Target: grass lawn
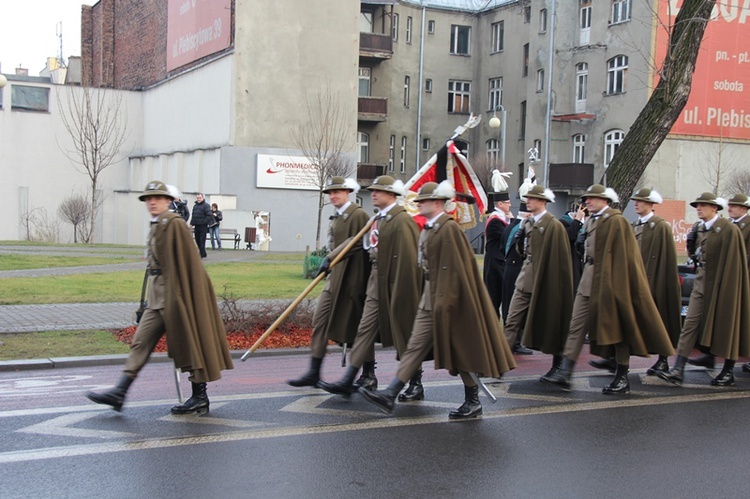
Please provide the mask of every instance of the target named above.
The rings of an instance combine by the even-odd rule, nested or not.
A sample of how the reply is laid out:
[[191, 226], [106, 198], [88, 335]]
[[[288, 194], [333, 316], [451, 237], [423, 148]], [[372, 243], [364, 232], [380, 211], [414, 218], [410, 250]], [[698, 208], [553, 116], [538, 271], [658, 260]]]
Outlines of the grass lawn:
[[126, 263], [140, 260], [140, 258], [135, 256], [131, 258], [117, 257], [88, 257], [66, 256], [42, 255], [10, 254], [0, 255], [0, 271], [66, 267], [70, 267]]
[[120, 354], [128, 353], [129, 346], [116, 340], [111, 332], [99, 330], [84, 330], [82, 331], [55, 331], [0, 335], [0, 360], [40, 359], [41, 358]]

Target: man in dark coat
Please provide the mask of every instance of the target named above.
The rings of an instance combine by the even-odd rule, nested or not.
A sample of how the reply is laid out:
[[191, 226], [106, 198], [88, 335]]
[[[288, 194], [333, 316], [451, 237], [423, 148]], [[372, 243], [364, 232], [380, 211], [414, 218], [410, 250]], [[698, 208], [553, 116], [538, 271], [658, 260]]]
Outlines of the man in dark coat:
[[[321, 381], [318, 386], [331, 393], [349, 396], [357, 390], [354, 379], [359, 370], [374, 354], [374, 344], [378, 339], [384, 347], [395, 346], [398, 355], [402, 354], [406, 347], [419, 301], [419, 287], [422, 273], [417, 265], [417, 244], [419, 233], [417, 225], [404, 207], [397, 204], [397, 196], [404, 195], [404, 187], [401, 181], [385, 175], [376, 178], [370, 188], [373, 204], [379, 211], [368, 234], [364, 236], [363, 247], [369, 254], [372, 267], [367, 283], [364, 308], [350, 356], [349, 365], [340, 381], [329, 383]], [[375, 389], [378, 383], [374, 381], [365, 383], [367, 389]], [[421, 397], [421, 373], [418, 381]]]
[[505, 230], [514, 218], [510, 209], [510, 200], [508, 191], [492, 193], [495, 208], [485, 222], [485, 252], [483, 274], [483, 279], [499, 317], [502, 304], [503, 272], [505, 264], [505, 247], [503, 235]]
[[[313, 319], [313, 330], [311, 340], [311, 362], [309, 370], [300, 377], [286, 382], [293, 387], [316, 386], [320, 378], [320, 371], [328, 340], [343, 344], [352, 344], [364, 305], [366, 284], [370, 268], [369, 261], [359, 239], [339, 263], [331, 269], [317, 303]], [[328, 181], [322, 192], [328, 193], [330, 203], [335, 209], [335, 213], [330, 218], [327, 245], [330, 252], [323, 261], [320, 272], [328, 272], [330, 263], [348, 243], [367, 224], [368, 216], [359, 205], [350, 201], [350, 194], [358, 192], [360, 187], [354, 179], [335, 176]], [[364, 371], [374, 371], [374, 357], [365, 362]]]
[[576, 292], [581, 276], [583, 268], [582, 256], [579, 252], [576, 244], [581, 233], [585, 216], [585, 212], [583, 208], [579, 206], [575, 212], [566, 213], [559, 219], [565, 228], [569, 240], [573, 275], [573, 291]]
[[525, 194], [527, 207], [532, 216], [524, 219], [519, 230], [520, 237], [516, 238], [517, 251], [524, 257], [524, 263], [518, 276], [505, 327], [505, 336], [511, 347], [514, 343], [519, 332], [523, 331], [523, 345], [553, 355], [553, 371], [562, 360], [562, 352], [567, 336], [573, 302], [572, 269], [568, 238], [563, 226], [546, 208], [547, 202], [554, 202], [554, 194], [543, 186], [535, 185]]
[[139, 323], [123, 373], [117, 386], [103, 393], [88, 392], [87, 397], [97, 403], [111, 406], [120, 412], [129, 387], [147, 361], [160, 338], [166, 333], [168, 353], [177, 368], [190, 373], [192, 396], [184, 404], [172, 407], [171, 414], [206, 414], [210, 408], [205, 383], [220, 379], [222, 370], [232, 369], [233, 365], [226, 340], [226, 335], [211, 281], [196, 251], [188, 229], [179, 216], [169, 211], [171, 196], [163, 182], [151, 181], [139, 199], [145, 202], [152, 219], [148, 247], [148, 305]]
[[465, 401], [459, 408], [449, 413], [449, 419], [467, 419], [482, 415], [482, 407], [478, 397], [478, 387], [474, 373], [481, 376], [498, 377], [516, 366], [509, 347], [504, 338], [489, 296], [482, 283], [472, 248], [455, 220], [444, 212], [445, 203], [454, 197], [455, 191], [447, 180], [439, 185], [431, 181], [423, 185], [415, 199], [421, 213], [428, 221], [420, 237], [419, 265], [425, 270], [421, 299], [407, 348], [401, 355], [397, 372], [386, 390], [373, 392], [363, 389], [359, 390], [363, 397], [384, 412], [391, 414], [399, 391], [418, 369], [428, 352], [434, 351], [435, 369], [447, 369], [451, 374], [460, 376], [464, 384]]
[[211, 206], [206, 202], [203, 194], [198, 192], [193, 209], [190, 224], [194, 229], [194, 237], [200, 253], [201, 258], [206, 258], [207, 256], [205, 245], [206, 245], [206, 237], [208, 232], [208, 228], [213, 222], [213, 216]]
[[583, 346], [585, 333], [589, 333], [591, 353], [606, 357], [613, 346], [617, 363], [616, 375], [611, 384], [603, 389], [604, 394], [624, 394], [630, 391], [628, 376], [630, 355], [647, 356], [651, 353], [668, 356], [674, 351], [651, 295], [642, 260], [638, 253], [636, 241], [631, 226], [618, 210], [609, 207], [608, 202], [618, 202], [617, 194], [610, 188], [595, 184], [587, 189], [582, 198], [591, 215], [584, 225], [586, 254], [584, 269], [574, 303], [569, 333], [563, 353], [564, 358], [559, 368], [550, 375], [542, 377], [542, 381], [570, 390], [572, 370]]
[[658, 373], [659, 377], [676, 385], [681, 385], [684, 378], [684, 368], [688, 355], [697, 344], [712, 356], [718, 356], [725, 359], [723, 370], [710, 383], [715, 386], [730, 386], [734, 384], [733, 369], [737, 358], [750, 356], [750, 285], [748, 281], [747, 255], [741, 232], [737, 225], [718, 216], [718, 211], [723, 209], [725, 201], [706, 191], [690, 205], [696, 208], [700, 222], [696, 224], [688, 238], [688, 252], [696, 263], [696, 274], [693, 289], [677, 347], [677, 358], [673, 368], [667, 373]]

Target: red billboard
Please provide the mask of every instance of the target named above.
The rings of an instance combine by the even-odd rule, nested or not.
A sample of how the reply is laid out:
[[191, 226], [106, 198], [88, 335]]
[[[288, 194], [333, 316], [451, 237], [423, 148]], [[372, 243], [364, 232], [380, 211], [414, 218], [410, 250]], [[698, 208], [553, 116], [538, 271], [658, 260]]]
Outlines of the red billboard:
[[231, 0], [168, 0], [167, 53], [167, 70], [170, 71], [184, 65], [206, 56], [228, 48], [231, 42]]
[[[750, 140], [750, 12], [748, 0], [723, 0], [716, 3], [702, 42], [692, 82], [690, 97], [678, 120], [672, 128], [671, 133], [698, 136]], [[662, 61], [666, 52], [669, 34], [665, 27], [673, 26], [683, 0], [659, 0], [659, 22], [656, 29], [656, 61]]]

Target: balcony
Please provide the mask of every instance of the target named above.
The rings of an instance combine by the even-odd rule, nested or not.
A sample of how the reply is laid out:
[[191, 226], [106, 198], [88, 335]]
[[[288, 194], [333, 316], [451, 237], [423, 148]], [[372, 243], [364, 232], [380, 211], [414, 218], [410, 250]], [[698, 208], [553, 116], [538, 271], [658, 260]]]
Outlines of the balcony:
[[549, 188], [554, 191], [563, 191], [571, 193], [575, 191], [585, 191], [588, 187], [594, 183], [594, 164], [584, 163], [575, 163], [557, 164], [551, 163], [549, 175]]
[[385, 170], [385, 165], [366, 163], [358, 163], [357, 168], [357, 180], [360, 185], [365, 186], [370, 186], [375, 178], [384, 174]]
[[392, 43], [392, 39], [390, 35], [382, 34], [361, 32], [360, 35], [359, 56], [363, 58], [377, 60], [384, 60], [391, 59], [393, 54]]
[[362, 121], [377, 122], [382, 122], [387, 120], [387, 98], [375, 97], [358, 97], [358, 120]]

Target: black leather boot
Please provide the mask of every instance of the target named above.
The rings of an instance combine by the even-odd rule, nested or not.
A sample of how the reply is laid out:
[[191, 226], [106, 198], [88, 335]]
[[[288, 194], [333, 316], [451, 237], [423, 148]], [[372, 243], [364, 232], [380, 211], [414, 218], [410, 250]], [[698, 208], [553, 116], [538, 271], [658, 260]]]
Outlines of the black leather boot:
[[117, 412], [121, 412], [124, 401], [127, 391], [134, 380], [135, 379], [123, 374], [120, 378], [117, 385], [108, 391], [101, 393], [90, 392], [86, 393], [86, 397], [90, 400], [98, 404], [109, 405]]
[[589, 365], [598, 369], [607, 370], [612, 373], [616, 373], [617, 369], [617, 364], [614, 358], [604, 359], [590, 360]]
[[375, 391], [370, 391], [363, 388], [359, 388], [360, 395], [368, 402], [374, 405], [382, 412], [386, 414], [392, 414], [396, 398], [398, 394], [405, 385], [399, 378], [395, 377], [391, 381], [389, 385], [385, 390]]
[[746, 362], [748, 363], [743, 364], [742, 369], [743, 372], [750, 373], [750, 362]]
[[206, 391], [207, 383], [199, 383], [191, 382], [192, 390], [192, 395], [184, 404], [171, 407], [171, 413], [177, 415], [186, 415], [193, 414], [202, 415], [209, 412], [209, 400]]
[[320, 379], [320, 370], [323, 359], [319, 358], [311, 357], [310, 367], [307, 372], [302, 375], [301, 377], [287, 381], [288, 385], [295, 387], [316, 386]]
[[552, 376], [557, 369], [558, 369], [561, 363], [563, 358], [562, 355], [553, 355], [553, 363], [551, 368], [545, 375], [540, 378], [540, 381], [542, 381], [542, 378]]
[[678, 355], [675, 361], [674, 367], [667, 372], [658, 372], [657, 375], [658, 377], [675, 385], [682, 385], [684, 377], [684, 369], [687, 359], [688, 358]]
[[398, 395], [398, 402], [408, 402], [422, 400], [424, 399], [424, 389], [421, 382], [423, 370], [419, 369], [412, 377], [406, 390], [402, 393]]
[[734, 360], [725, 359], [724, 365], [720, 374], [711, 380], [711, 385], [716, 386], [731, 386], [735, 384], [735, 379], [733, 371], [735, 364]]
[[646, 374], [650, 376], [654, 376], [661, 372], [665, 372], [665, 373], [669, 371], [668, 357], [659, 355], [658, 359], [654, 365], [647, 370]]
[[348, 365], [343, 377], [338, 382], [329, 383], [322, 381], [318, 382], [318, 387], [330, 393], [341, 395], [347, 398], [351, 397], [351, 394], [357, 391], [357, 387], [353, 386], [354, 379], [359, 370], [359, 367]]
[[704, 367], [708, 369], [715, 369], [715, 356], [711, 354], [704, 354], [694, 359], [688, 359], [687, 362], [688, 364], [701, 367]]
[[625, 394], [630, 393], [630, 387], [628, 377], [629, 366], [617, 364], [615, 377], [611, 384], [603, 388], [602, 392], [605, 394]]
[[540, 381], [560, 387], [565, 391], [571, 391], [571, 383], [572, 371], [576, 363], [566, 357], [564, 357], [559, 366], [550, 376], [543, 376]]
[[378, 381], [375, 375], [376, 363], [375, 361], [368, 361], [363, 364], [362, 368], [362, 372], [359, 378], [354, 383], [355, 389], [362, 388], [372, 391], [377, 390]]
[[479, 387], [477, 386], [469, 387], [464, 384], [465, 396], [465, 401], [459, 408], [449, 413], [449, 419], [467, 419], [474, 418], [482, 414], [482, 406], [479, 400], [478, 395]]

